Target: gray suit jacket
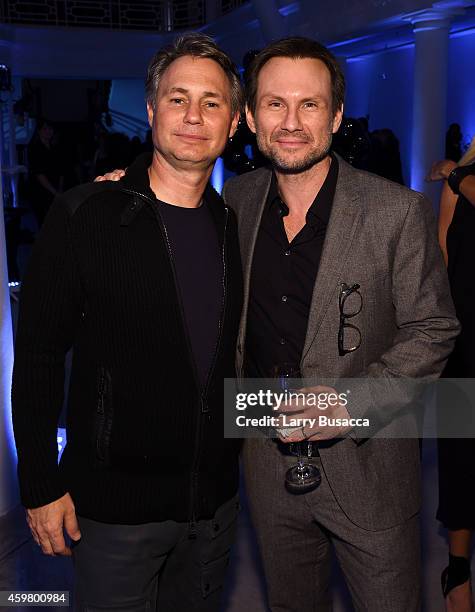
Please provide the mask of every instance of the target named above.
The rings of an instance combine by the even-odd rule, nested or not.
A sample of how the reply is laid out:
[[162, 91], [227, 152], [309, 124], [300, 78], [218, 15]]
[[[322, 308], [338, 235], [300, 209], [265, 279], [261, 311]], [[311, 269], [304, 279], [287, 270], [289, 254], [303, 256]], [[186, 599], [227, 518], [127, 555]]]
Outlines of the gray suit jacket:
[[[340, 378], [365, 378], [357, 386], [348, 407], [351, 416], [370, 416], [384, 438], [368, 438], [364, 431], [356, 431], [349, 437], [322, 446], [320, 453], [324, 469], [337, 500], [345, 514], [356, 524], [368, 530], [384, 529], [400, 523], [418, 511], [420, 506], [420, 468], [418, 439], [395, 439], [401, 420], [413, 418], [403, 410], [411, 402], [410, 385], [397, 384], [408, 379], [436, 379], [442, 371], [459, 329], [450, 294], [445, 267], [437, 241], [436, 225], [431, 205], [424, 196], [380, 177], [355, 169], [339, 158], [339, 172], [336, 191], [319, 269], [315, 284], [301, 364], [303, 377], [318, 377], [334, 380]], [[271, 170], [261, 169], [227, 181], [223, 194], [225, 201], [237, 212], [245, 284], [244, 305], [238, 344], [237, 363], [238, 373], [242, 371], [251, 267], [254, 247], [271, 180]], [[342, 357], [338, 353], [337, 337], [340, 319], [338, 301], [341, 283], [360, 283], [364, 309], [351, 321], [361, 329], [362, 343], [359, 349]]]

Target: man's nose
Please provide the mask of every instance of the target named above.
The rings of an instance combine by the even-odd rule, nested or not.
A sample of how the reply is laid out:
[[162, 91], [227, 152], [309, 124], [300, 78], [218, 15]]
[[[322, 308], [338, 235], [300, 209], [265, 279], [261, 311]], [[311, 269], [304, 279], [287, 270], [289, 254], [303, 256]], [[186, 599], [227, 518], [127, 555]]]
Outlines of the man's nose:
[[186, 112], [184, 118], [184, 122], [192, 124], [198, 124], [202, 123], [202, 116], [200, 104], [197, 102], [190, 102], [187, 107]]
[[299, 113], [298, 108], [294, 107], [288, 107], [284, 116], [281, 127], [286, 130], [291, 132], [296, 131], [302, 130], [302, 126]]

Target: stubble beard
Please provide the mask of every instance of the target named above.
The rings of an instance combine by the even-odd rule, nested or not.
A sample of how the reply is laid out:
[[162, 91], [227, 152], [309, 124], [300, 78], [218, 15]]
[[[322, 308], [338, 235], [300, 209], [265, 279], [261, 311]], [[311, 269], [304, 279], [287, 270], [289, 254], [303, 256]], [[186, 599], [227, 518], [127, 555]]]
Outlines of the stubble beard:
[[299, 174], [307, 171], [327, 157], [331, 147], [333, 134], [330, 125], [329, 130], [325, 135], [325, 139], [318, 143], [302, 158], [293, 159], [284, 156], [270, 144], [267, 143], [263, 134], [257, 128], [256, 136], [258, 147], [262, 154], [270, 161], [277, 172], [284, 174]]

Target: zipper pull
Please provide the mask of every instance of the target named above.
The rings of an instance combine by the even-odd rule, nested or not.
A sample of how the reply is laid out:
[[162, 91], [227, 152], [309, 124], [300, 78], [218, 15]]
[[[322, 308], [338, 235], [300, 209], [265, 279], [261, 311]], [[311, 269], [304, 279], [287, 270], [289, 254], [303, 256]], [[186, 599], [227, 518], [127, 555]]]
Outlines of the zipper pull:
[[203, 396], [201, 396], [200, 401], [201, 413], [205, 413], [209, 412], [209, 408], [208, 405]]

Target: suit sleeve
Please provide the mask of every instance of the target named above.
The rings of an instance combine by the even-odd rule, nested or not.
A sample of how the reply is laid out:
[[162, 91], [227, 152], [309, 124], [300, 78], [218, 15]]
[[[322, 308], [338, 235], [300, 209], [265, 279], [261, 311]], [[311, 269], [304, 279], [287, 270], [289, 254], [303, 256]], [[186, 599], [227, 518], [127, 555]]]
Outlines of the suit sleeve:
[[57, 463], [57, 424], [63, 402], [65, 355], [72, 345], [75, 329], [80, 318], [82, 301], [79, 276], [74, 262], [71, 237], [71, 217], [64, 198], [60, 196], [53, 204], [35, 244], [21, 290], [20, 309], [15, 348], [12, 393], [12, 417], [18, 457], [18, 471], [21, 499], [24, 506], [32, 508], [41, 506], [51, 502], [65, 494], [66, 490], [60, 478]]
[[370, 364], [360, 376], [366, 378], [365, 382], [359, 380], [348, 409], [352, 417], [372, 416], [376, 424], [389, 420], [396, 412], [410, 404], [418, 394], [422, 385], [439, 377], [453, 348], [460, 327], [456, 317], [449, 288], [447, 274], [437, 239], [436, 223], [429, 200], [419, 195], [417, 200], [409, 205], [395, 252], [392, 277], [392, 300], [395, 311], [397, 331], [389, 349], [384, 352], [379, 360]]

